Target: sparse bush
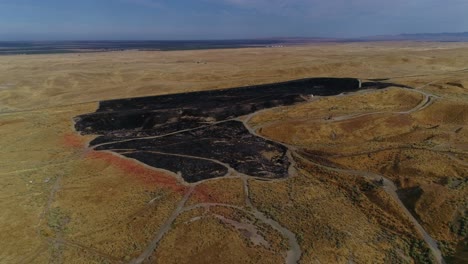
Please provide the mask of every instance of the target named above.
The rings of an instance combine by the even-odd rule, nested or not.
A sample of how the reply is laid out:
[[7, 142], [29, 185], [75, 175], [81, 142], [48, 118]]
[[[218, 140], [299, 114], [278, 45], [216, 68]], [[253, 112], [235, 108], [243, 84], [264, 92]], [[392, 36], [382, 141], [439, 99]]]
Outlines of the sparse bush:
[[466, 237], [468, 234], [468, 216], [466, 215], [464, 215], [464, 216], [460, 218], [458, 222], [459, 222], [459, 226], [458, 233], [459, 236]]
[[462, 215], [458, 220], [453, 223], [450, 224], [450, 228], [451, 232], [457, 234], [458, 236], [465, 237], [468, 235], [468, 216], [466, 215]]
[[454, 255], [455, 251], [454, 246], [455, 246], [454, 244], [447, 241], [440, 241], [439, 240], [438, 245], [441, 251], [443, 256], [445, 257], [449, 257]]
[[67, 214], [63, 212], [63, 210], [62, 209], [58, 207], [54, 207], [49, 210], [48, 219], [47, 223], [49, 227], [56, 231], [64, 231], [65, 227], [65, 225], [69, 222], [69, 218]]
[[429, 263], [435, 263], [435, 262], [431, 254], [430, 250], [426, 245], [424, 241], [422, 240], [413, 239], [410, 243], [409, 248], [409, 254], [413, 259], [416, 263], [424, 264]]

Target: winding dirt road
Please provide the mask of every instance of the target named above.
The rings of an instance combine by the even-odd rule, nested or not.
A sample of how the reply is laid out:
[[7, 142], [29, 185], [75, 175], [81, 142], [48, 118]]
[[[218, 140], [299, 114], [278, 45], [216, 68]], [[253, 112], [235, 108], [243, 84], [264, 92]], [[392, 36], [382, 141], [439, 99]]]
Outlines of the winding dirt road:
[[140, 256], [133, 260], [128, 263], [137, 264], [141, 263], [149, 258], [153, 253], [157, 247], [158, 243], [169, 230], [170, 230], [171, 226], [177, 217], [183, 212], [183, 208], [195, 188], [192, 185], [185, 194], [171, 215], [166, 221], [160, 228], [155, 235], [153, 239], [147, 247]]
[[306, 162], [315, 166], [340, 173], [344, 173], [357, 176], [362, 177], [370, 181], [377, 182], [382, 182], [382, 187], [385, 192], [396, 202], [421, 235], [431, 251], [434, 257], [438, 263], [445, 263], [442, 257], [442, 255], [437, 243], [426, 231], [417, 220], [406, 207], [403, 203], [399, 197], [397, 193], [398, 188], [396, 186], [392, 181], [382, 175], [369, 172], [365, 171], [351, 170], [347, 169], [343, 169], [327, 166], [313, 162], [305, 158], [296, 152], [295, 155], [299, 156]]
[[[241, 207], [228, 204], [218, 203], [199, 203], [185, 208], [185, 204], [190, 197], [197, 183], [189, 184], [190, 188], [179, 203], [171, 215], [160, 229], [155, 234], [154, 238], [141, 255], [129, 263], [134, 264], [139, 264], [145, 261], [153, 254], [161, 240], [168, 231], [175, 220], [181, 213], [198, 208], [206, 208], [220, 206], [240, 210], [253, 216], [257, 219], [278, 231], [288, 242], [289, 249], [286, 253], [285, 259], [285, 263], [290, 264], [298, 263], [302, 255], [302, 251], [294, 233], [283, 226], [278, 222], [268, 217], [254, 206], [250, 198], [248, 176], [240, 173], [235, 170], [229, 165], [216, 160], [208, 159], [212, 161], [224, 166], [229, 170], [228, 174], [236, 174], [243, 180], [246, 207]], [[383, 181], [382, 187], [385, 191], [399, 206], [421, 235], [435, 259], [440, 264], [444, 263], [441, 252], [435, 240], [429, 235], [417, 220], [405, 206], [398, 196], [396, 185], [390, 180], [382, 175], [369, 172], [345, 169], [332, 167], [310, 161], [299, 154], [299, 146], [294, 146], [286, 144], [280, 142], [276, 142], [288, 148], [289, 153], [307, 162], [325, 169], [342, 173], [359, 176], [371, 181]], [[385, 114], [410, 114], [419, 111], [431, 105], [438, 96], [422, 91], [415, 89], [410, 89], [411, 91], [420, 93], [424, 96], [420, 103], [413, 108], [406, 111], [394, 112], [386, 111], [358, 114], [354, 114], [335, 117], [330, 120], [317, 120], [317, 122], [334, 122], [352, 119], [368, 115]], [[258, 127], [253, 128], [249, 125], [249, 121], [256, 115], [266, 110], [261, 110], [246, 116], [234, 119], [242, 122], [249, 132], [254, 135], [268, 141], [272, 140], [257, 133]], [[290, 157], [291, 163], [291, 168], [295, 166], [293, 157]], [[184, 155], [184, 157], [197, 159], [200, 157], [195, 157]], [[219, 180], [223, 178], [209, 179], [211, 180]], [[184, 131], [173, 132], [179, 133]], [[164, 137], [165, 135], [156, 137]]]
[[[337, 168], [331, 167], [313, 162], [300, 155], [297, 150], [298, 146], [293, 146], [279, 142], [277, 142], [288, 148], [296, 155], [305, 161], [319, 167], [338, 172], [359, 176], [371, 181], [379, 181], [383, 180], [383, 188], [388, 195], [396, 202], [418, 231], [431, 251], [437, 263], [444, 264], [445, 262], [442, 257], [442, 255], [436, 240], [432, 238], [411, 213], [402, 202], [397, 193], [398, 188], [396, 186], [392, 181], [382, 175], [377, 174], [365, 171], [361, 171]], [[397, 112], [385, 111], [368, 113], [347, 115], [335, 117], [329, 120], [317, 120], [318, 123], [343, 121], [369, 115], [384, 114], [409, 114], [423, 110], [432, 104], [436, 98], [441, 98], [438, 96], [424, 91], [418, 90], [438, 81], [433, 81], [415, 89], [402, 88], [422, 94], [425, 97], [415, 107], [409, 110]], [[259, 137], [261, 137], [267, 140], [272, 140], [258, 134], [256, 131], [262, 127], [251, 128], [247, 122], [260, 112], [256, 112], [249, 115], [242, 121], [249, 131], [249, 132]]]
[[[238, 172], [228, 164], [221, 162], [217, 160], [186, 155], [157, 152], [162, 155], [169, 155], [190, 158], [208, 160], [214, 162], [227, 168], [228, 172], [226, 176], [238, 178], [242, 179], [245, 198], [245, 206], [238, 206], [221, 203], [200, 203], [186, 207], [186, 205], [198, 183], [182, 183], [189, 188], [164, 224], [154, 233], [154, 237], [141, 254], [137, 257], [128, 263], [139, 264], [148, 260], [154, 253], [157, 248], [159, 243], [170, 230], [175, 220], [183, 213], [197, 208], [222, 207], [227, 207], [247, 213], [276, 230], [288, 241], [288, 250], [285, 255], [285, 264], [296, 264], [301, 260], [302, 251], [295, 234], [275, 220], [268, 217], [252, 204], [248, 179], [255, 179], [255, 177], [251, 177]], [[396, 185], [390, 180], [382, 175], [377, 174], [365, 171], [352, 170], [332, 167], [316, 163], [307, 159], [300, 154], [300, 146], [294, 146], [274, 141], [257, 133], [260, 127], [253, 127], [249, 125], [249, 121], [255, 116], [264, 111], [272, 110], [272, 108], [265, 110], [261, 110], [242, 117], [207, 124], [206, 127], [214, 124], [236, 120], [242, 122], [247, 130], [253, 135], [282, 145], [288, 149], [288, 156], [291, 163], [290, 168], [293, 173], [295, 166], [295, 158], [298, 158], [313, 165], [329, 170], [341, 173], [345, 173], [361, 177], [371, 181], [376, 181], [383, 180], [382, 187], [389, 196], [396, 202], [421, 235], [428, 247], [431, 251], [437, 263], [442, 264], [444, 263], [441, 253], [436, 241], [429, 235], [417, 220], [405, 206], [398, 196]], [[368, 113], [346, 115], [335, 117], [329, 120], [317, 119], [316, 123], [325, 122], [334, 122], [352, 119], [368, 115], [385, 114], [410, 114], [421, 110], [431, 105], [438, 96], [416, 89], [410, 89], [411, 91], [420, 93], [424, 96], [420, 103], [413, 108], [406, 111], [394, 112], [384, 111]], [[49, 241], [49, 243], [58, 244], [75, 247], [79, 247], [90, 253], [104, 258], [111, 259], [110, 257], [92, 249], [58, 238], [53, 241]], [[202, 127], [178, 131], [170, 134], [180, 133], [201, 128]], [[208, 181], [221, 180], [225, 177], [210, 179]], [[137, 139], [127, 139], [122, 141], [140, 140], [145, 138], [139, 138]], [[93, 148], [107, 144], [111, 144], [116, 142], [112, 142], [94, 146]], [[147, 138], [157, 138], [169, 135], [161, 135]], [[320, 100], [319, 96], [312, 100]], [[55, 192], [52, 190], [51, 200]], [[180, 181], [184, 180], [176, 178]]]

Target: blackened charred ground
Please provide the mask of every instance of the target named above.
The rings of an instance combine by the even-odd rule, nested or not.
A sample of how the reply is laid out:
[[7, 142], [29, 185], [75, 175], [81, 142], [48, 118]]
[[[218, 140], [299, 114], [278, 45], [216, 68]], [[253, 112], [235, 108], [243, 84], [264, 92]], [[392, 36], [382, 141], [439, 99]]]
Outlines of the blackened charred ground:
[[[195, 182], [210, 178], [223, 176], [227, 174], [229, 168], [251, 176], [267, 178], [279, 178], [287, 175], [289, 164], [286, 154], [287, 148], [274, 142], [268, 141], [250, 134], [242, 122], [233, 120], [178, 133], [160, 137], [141, 138], [96, 146], [96, 150], [124, 150], [125, 156], [136, 159], [151, 166], [181, 173], [183, 178], [188, 182]], [[195, 163], [189, 165], [188, 161]]]
[[[290, 163], [287, 156], [287, 148], [280, 144], [252, 135], [246, 127], [236, 118], [264, 109], [294, 104], [305, 101], [310, 95], [329, 96], [361, 89], [360, 81], [352, 78], [311, 78], [279, 83], [229, 89], [137, 98], [103, 101], [96, 112], [75, 117], [75, 128], [83, 134], [96, 134], [101, 135], [89, 144], [97, 150], [112, 151], [154, 167], [168, 170], [179, 174], [189, 183], [227, 175], [232, 170], [251, 176], [269, 179], [286, 177]], [[367, 85], [366, 88], [379, 88], [379, 85]]]

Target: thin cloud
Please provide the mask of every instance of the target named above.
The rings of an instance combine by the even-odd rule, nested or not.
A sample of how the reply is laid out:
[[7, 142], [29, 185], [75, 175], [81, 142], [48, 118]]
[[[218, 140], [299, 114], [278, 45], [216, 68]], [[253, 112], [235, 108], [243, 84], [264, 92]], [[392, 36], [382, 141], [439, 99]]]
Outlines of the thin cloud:
[[155, 8], [159, 9], [164, 7], [163, 3], [161, 1], [149, 0], [120, 0], [123, 2], [134, 4], [142, 6], [151, 8]]
[[[464, 0], [414, 0], [410, 1], [406, 0], [394, 0], [390, 1], [386, 0], [330, 0], [326, 1], [322, 0], [217, 0], [229, 5], [245, 9], [254, 9], [259, 12], [263, 12], [270, 13], [274, 12], [280, 14], [286, 10], [293, 10], [303, 14], [317, 16], [333, 14], [336, 15], [341, 14], [361, 12], [366, 13], [372, 12], [381, 13], [399, 12], [407, 10], [418, 10], [423, 11], [430, 10], [435, 7], [438, 7], [447, 9], [464, 8], [468, 7], [468, 1]], [[438, 10], [438, 12], [444, 12], [444, 10]]]
[[238, 38], [280, 36], [304, 36], [351, 37], [386, 34], [415, 33], [460, 32], [468, 30], [468, 0], [288, 0], [98, 0], [62, 1], [58, 5], [56, 1], [14, 0], [0, 0], [0, 35], [21, 33], [32, 38], [40, 33], [47, 37], [63, 38], [77, 36], [109, 36], [106, 38], [164, 38], [168, 39], [207, 38]]

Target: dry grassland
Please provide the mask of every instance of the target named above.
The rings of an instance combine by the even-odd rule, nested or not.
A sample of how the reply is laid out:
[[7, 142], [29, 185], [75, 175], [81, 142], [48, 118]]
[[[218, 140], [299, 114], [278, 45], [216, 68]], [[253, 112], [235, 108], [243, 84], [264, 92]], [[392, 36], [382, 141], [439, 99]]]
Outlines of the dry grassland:
[[[365, 171], [382, 175], [395, 183], [401, 200], [429, 235], [438, 241], [445, 259], [454, 263], [467, 263], [468, 203], [468, 45], [457, 43], [401, 43], [323, 44], [297, 47], [163, 52], [117, 52], [84, 54], [0, 56], [0, 234], [0, 263], [127, 263], [141, 256], [189, 192], [183, 211], [179, 213], [148, 258], [151, 263], [279, 263], [284, 262], [289, 240], [272, 226], [259, 219], [248, 203], [295, 234], [301, 250], [301, 263], [423, 263], [434, 260], [421, 235], [402, 209], [378, 183], [345, 171]], [[261, 111], [250, 119], [249, 125], [263, 136], [299, 149], [293, 156], [297, 172], [287, 179], [274, 181], [248, 180], [249, 195], [241, 178], [235, 177], [205, 181], [193, 187], [181, 182], [170, 172], [153, 169], [135, 161], [107, 152], [95, 152], [86, 146], [93, 137], [79, 135], [73, 129], [73, 117], [94, 111], [99, 100], [222, 88], [322, 76], [332, 77], [387, 78], [389, 82], [406, 85], [415, 89], [393, 87], [313, 100], [293, 106]]]

